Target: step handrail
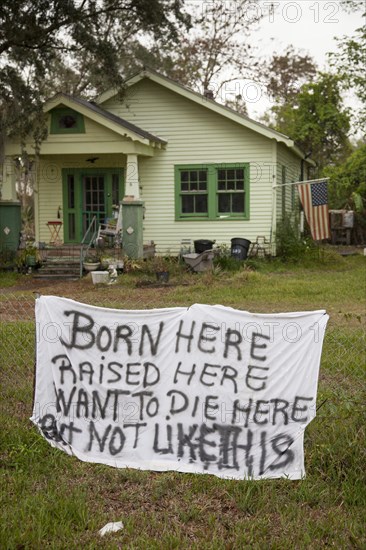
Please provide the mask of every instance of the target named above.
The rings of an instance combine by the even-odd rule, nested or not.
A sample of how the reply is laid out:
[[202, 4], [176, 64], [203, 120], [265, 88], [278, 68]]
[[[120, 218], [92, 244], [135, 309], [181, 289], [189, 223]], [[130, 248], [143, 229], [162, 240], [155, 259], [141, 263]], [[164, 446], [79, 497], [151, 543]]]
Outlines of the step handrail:
[[[94, 215], [85, 233], [81, 242], [80, 253], [80, 278], [82, 278], [83, 264], [84, 259], [87, 253], [91, 246], [95, 241], [97, 234], [96, 220], [96, 216]], [[94, 229], [93, 233], [91, 237], [91, 238], [87, 244], [86, 240], [88, 236], [91, 232], [94, 227]], [[86, 250], [85, 248], [86, 245]], [[84, 253], [85, 250], [85, 255]]]

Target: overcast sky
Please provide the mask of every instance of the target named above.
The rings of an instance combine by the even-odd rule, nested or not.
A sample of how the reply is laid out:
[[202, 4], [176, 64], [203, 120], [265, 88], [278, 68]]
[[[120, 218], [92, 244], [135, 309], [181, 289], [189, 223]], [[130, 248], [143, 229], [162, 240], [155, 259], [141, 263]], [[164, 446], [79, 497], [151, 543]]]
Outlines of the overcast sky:
[[260, 5], [265, 15], [260, 25], [260, 30], [256, 33], [265, 49], [269, 52], [284, 50], [289, 43], [307, 51], [322, 65], [325, 61], [327, 52], [335, 50], [337, 46], [334, 37], [352, 34], [364, 22], [362, 18], [362, 11], [366, 4], [363, 0], [359, 1], [360, 10], [348, 13], [341, 9], [338, 1], [324, 0], [299, 0], [295, 1], [281, 0], [274, 1], [275, 8], [273, 12], [269, 6], [270, 2], [261, 0]]
[[[272, 11], [269, 1], [261, 0], [260, 6], [265, 15], [260, 24], [259, 30], [255, 32], [254, 36], [260, 48], [260, 54], [270, 56], [273, 52], [282, 53], [288, 45], [293, 45], [296, 49], [300, 49], [305, 53], [309, 53], [323, 70], [327, 68], [327, 52], [336, 51], [337, 45], [335, 38], [353, 34], [355, 30], [365, 23], [362, 15], [365, 10], [365, 0], [359, 0], [359, 10], [347, 13], [342, 9], [337, 1], [325, 0], [273, 0], [274, 7]], [[265, 110], [271, 104], [262, 96], [257, 102], [258, 89], [247, 87], [246, 91], [249, 114], [255, 118]]]

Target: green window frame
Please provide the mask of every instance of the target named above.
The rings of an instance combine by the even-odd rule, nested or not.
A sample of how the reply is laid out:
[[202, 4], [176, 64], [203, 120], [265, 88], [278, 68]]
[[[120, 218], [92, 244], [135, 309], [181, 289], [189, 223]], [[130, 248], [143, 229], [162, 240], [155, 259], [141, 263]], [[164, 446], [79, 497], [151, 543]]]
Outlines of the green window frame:
[[175, 165], [175, 217], [176, 221], [211, 220], [249, 220], [249, 163], [221, 163], [219, 164], [209, 164]]
[[84, 119], [83, 115], [71, 109], [67, 108], [60, 109], [56, 109], [52, 110], [51, 115], [51, 123], [50, 134], [68, 134], [85, 133], [85, 128]]

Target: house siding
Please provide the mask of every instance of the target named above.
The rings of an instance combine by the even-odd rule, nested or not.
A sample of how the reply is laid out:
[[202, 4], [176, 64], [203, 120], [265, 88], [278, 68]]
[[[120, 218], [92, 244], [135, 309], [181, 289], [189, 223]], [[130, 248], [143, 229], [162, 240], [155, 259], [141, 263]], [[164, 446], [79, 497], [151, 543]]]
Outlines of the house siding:
[[[48, 242], [50, 237], [46, 222], [56, 220], [59, 208], [62, 204], [62, 170], [66, 168], [126, 168], [127, 153], [138, 154], [141, 197], [146, 205], [143, 226], [143, 242], [155, 241], [159, 253], [178, 253], [183, 239], [210, 239], [229, 246], [231, 238], [240, 237], [255, 241], [258, 235], [272, 238], [276, 223], [282, 216], [282, 200], [280, 188], [275, 193], [272, 186], [282, 182], [282, 166], [286, 166], [286, 181], [294, 181], [300, 178], [301, 160], [287, 146], [242, 125], [217, 112], [205, 108], [202, 97], [202, 105], [183, 96], [150, 79], [146, 78], [127, 89], [124, 101], [113, 97], [102, 104], [103, 108], [157, 136], [166, 141], [167, 145], [160, 148], [123, 136], [85, 116], [85, 134], [49, 134], [41, 149], [41, 158], [38, 168], [38, 178], [35, 196], [36, 232], [36, 240]], [[212, 164], [228, 164], [249, 165], [249, 218], [245, 219], [177, 220], [175, 207], [175, 165], [199, 165], [206, 166]], [[285, 189], [285, 211], [293, 211], [291, 186]], [[91, 156], [99, 157], [97, 162], [92, 164], [86, 160]]]
[[[282, 167], [286, 167], [286, 173], [285, 182], [287, 183], [299, 181], [301, 176], [301, 159], [282, 144], [277, 144], [277, 185], [282, 185]], [[293, 214], [298, 211], [298, 191], [296, 186], [287, 185], [283, 189], [279, 187], [276, 188], [276, 201], [277, 221], [281, 220], [284, 214]], [[285, 212], [283, 212], [283, 195], [284, 193], [284, 200]]]
[[[145, 202], [144, 241], [154, 240], [159, 252], [178, 253], [182, 239], [191, 239], [208, 238], [220, 243], [230, 244], [230, 238], [241, 237], [254, 241], [258, 235], [271, 236], [272, 192], [273, 140], [260, 135], [171, 91], [148, 79], [144, 79], [127, 90], [125, 100], [120, 102], [113, 98], [102, 104], [104, 108], [125, 119], [168, 141], [166, 149], [158, 151], [153, 159], [139, 158], [139, 172], [142, 198]], [[174, 165], [209, 164], [211, 163], [250, 163], [250, 205], [249, 220], [175, 221]]]
[[55, 143], [60, 144], [61, 147], [72, 143], [76, 145], [82, 142], [88, 142], [93, 148], [93, 144], [97, 144], [101, 142], [116, 142], [127, 141], [127, 139], [92, 120], [87, 117], [84, 117], [85, 133], [80, 134], [74, 133], [66, 134], [68, 133], [50, 133], [51, 116], [49, 116], [49, 132], [47, 138], [47, 143]]

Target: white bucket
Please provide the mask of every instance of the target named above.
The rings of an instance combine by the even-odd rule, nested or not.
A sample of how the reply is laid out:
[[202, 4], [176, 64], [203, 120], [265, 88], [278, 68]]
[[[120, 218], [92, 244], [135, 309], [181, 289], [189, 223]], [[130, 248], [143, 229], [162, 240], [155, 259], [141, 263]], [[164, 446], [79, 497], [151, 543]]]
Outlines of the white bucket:
[[109, 272], [107, 271], [91, 271], [92, 279], [93, 284], [108, 284], [109, 282]]

